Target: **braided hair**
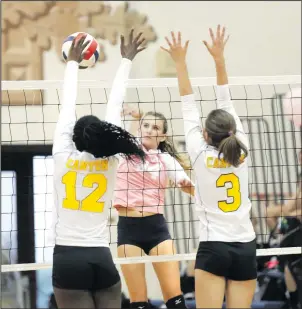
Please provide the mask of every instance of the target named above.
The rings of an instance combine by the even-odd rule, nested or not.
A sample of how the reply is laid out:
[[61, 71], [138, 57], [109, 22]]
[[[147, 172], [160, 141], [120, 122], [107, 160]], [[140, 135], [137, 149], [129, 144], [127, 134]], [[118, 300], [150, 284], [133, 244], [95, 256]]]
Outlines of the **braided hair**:
[[134, 136], [120, 127], [102, 120], [96, 117], [91, 115], [80, 117], [74, 127], [73, 140], [78, 151], [85, 151], [93, 155], [97, 158], [109, 157], [118, 154], [124, 155], [128, 160], [132, 160], [136, 157], [144, 161], [145, 153]]

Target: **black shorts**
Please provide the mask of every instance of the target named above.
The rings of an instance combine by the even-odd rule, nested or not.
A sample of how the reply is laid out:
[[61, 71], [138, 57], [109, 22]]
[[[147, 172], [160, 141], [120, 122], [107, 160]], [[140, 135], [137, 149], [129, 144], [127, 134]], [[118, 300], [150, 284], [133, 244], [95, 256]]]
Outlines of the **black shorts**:
[[257, 275], [256, 248], [256, 240], [247, 243], [210, 241], [200, 242], [196, 258], [195, 269], [200, 269], [206, 271], [215, 275], [224, 277], [229, 280], [242, 281], [256, 279]]
[[53, 266], [52, 281], [54, 287], [63, 289], [82, 290], [96, 291], [108, 288], [112, 286], [120, 281], [120, 277], [113, 261], [110, 249], [106, 247], [86, 247], [64, 246], [55, 245], [53, 256]]
[[[281, 249], [282, 248], [289, 247], [302, 247], [302, 223], [300, 223], [300, 225], [295, 228], [291, 230], [285, 235], [280, 244]], [[297, 254], [293, 255], [281, 255], [280, 258], [279, 258], [282, 264], [289, 264], [293, 263], [301, 257], [301, 255]]]
[[165, 218], [162, 214], [155, 214], [155, 215], [143, 217], [129, 217], [119, 216], [118, 226], [118, 235], [117, 240], [118, 246], [125, 245], [127, 244], [136, 246], [140, 248], [147, 254], [149, 254], [150, 250], [155, 247], [162, 242], [171, 238]]

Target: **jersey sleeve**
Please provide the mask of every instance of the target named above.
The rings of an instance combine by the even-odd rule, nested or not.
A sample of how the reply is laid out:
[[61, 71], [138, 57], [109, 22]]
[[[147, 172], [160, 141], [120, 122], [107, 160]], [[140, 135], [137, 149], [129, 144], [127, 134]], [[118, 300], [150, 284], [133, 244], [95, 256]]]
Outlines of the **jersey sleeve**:
[[200, 118], [199, 113], [195, 99], [193, 94], [188, 95], [181, 97], [182, 104], [182, 108], [184, 124], [185, 142], [186, 140], [186, 148], [191, 160], [193, 165], [199, 155], [206, 147], [206, 143], [203, 136], [202, 131], [201, 133]]
[[168, 177], [173, 183], [177, 185], [179, 182], [186, 179], [186, 180], [190, 180], [190, 179], [178, 161], [168, 153], [165, 153], [164, 156], [165, 168], [168, 175]]
[[58, 121], [56, 126], [53, 144], [53, 155], [64, 152], [72, 152], [75, 148], [72, 138], [74, 126], [76, 121], [76, 114], [75, 109], [77, 93], [78, 69], [78, 63], [74, 61], [68, 61], [66, 65], [63, 86], [63, 97], [62, 106], [59, 115]]
[[107, 108], [105, 120], [113, 124], [121, 127], [122, 125], [121, 115], [123, 102], [126, 92], [126, 88], [128, 80], [132, 65], [132, 63], [129, 59], [123, 58], [114, 80], [112, 86], [108, 102], [107, 104]]
[[248, 138], [244, 131], [242, 123], [236, 112], [232, 102], [228, 85], [221, 85], [223, 86], [218, 86], [216, 87], [218, 108], [226, 111], [231, 114], [234, 118], [236, 123], [236, 136], [249, 150], [249, 143]]

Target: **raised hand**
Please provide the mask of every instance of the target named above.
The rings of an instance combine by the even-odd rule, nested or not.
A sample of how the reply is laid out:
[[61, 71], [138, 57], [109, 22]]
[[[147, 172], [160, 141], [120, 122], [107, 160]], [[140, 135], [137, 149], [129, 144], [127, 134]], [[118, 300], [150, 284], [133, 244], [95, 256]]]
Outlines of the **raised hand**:
[[185, 62], [186, 55], [189, 43], [187, 40], [184, 46], [182, 46], [181, 37], [181, 32], [178, 32], [177, 39], [176, 38], [174, 32], [171, 32], [172, 40], [172, 44], [170, 41], [167, 37], [165, 37], [166, 41], [169, 46], [169, 49], [167, 49], [161, 46], [161, 49], [169, 53], [175, 63], [184, 62]]
[[139, 33], [133, 40], [133, 36], [134, 30], [133, 28], [130, 33], [128, 43], [126, 46], [125, 41], [123, 34], [122, 36], [121, 34], [121, 43], [120, 48], [122, 57], [125, 58], [126, 58], [132, 61], [139, 52], [143, 51], [146, 47], [140, 47], [140, 46], [145, 40], [143, 37], [141, 40], [142, 33]]
[[139, 109], [134, 108], [134, 107], [124, 103], [123, 105], [122, 116], [124, 116], [129, 115], [136, 119], [140, 119], [143, 115], [144, 114], [140, 112]]
[[216, 32], [216, 36], [214, 36], [214, 32], [210, 27], [209, 32], [211, 37], [212, 43], [211, 47], [207, 41], [203, 41], [204, 44], [214, 59], [215, 61], [220, 60], [224, 58], [224, 48], [227, 43], [229, 36], [225, 39], [225, 27], [222, 28], [222, 31], [220, 25], [218, 25], [217, 28]]
[[83, 35], [79, 40], [76, 36], [73, 40], [69, 52], [67, 59], [67, 61], [75, 61], [79, 63], [82, 61], [85, 54], [83, 51], [90, 42], [91, 41], [88, 41], [84, 43], [86, 36], [87, 35]]

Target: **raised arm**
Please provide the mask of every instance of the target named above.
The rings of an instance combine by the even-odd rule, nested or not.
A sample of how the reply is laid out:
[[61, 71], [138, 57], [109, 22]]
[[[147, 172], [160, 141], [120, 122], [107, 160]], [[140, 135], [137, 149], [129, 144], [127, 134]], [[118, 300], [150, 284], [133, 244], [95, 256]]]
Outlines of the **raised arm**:
[[166, 40], [169, 46], [169, 49], [161, 47], [164, 51], [168, 52], [174, 61], [176, 66], [179, 89], [180, 94], [182, 103], [182, 108], [184, 124], [184, 128], [186, 144], [186, 148], [188, 152], [193, 166], [199, 154], [206, 148], [206, 143], [203, 137], [201, 130], [200, 121], [200, 117], [196, 102], [195, 102], [192, 88], [188, 73], [185, 57], [187, 52], [189, 42], [188, 40], [183, 48], [181, 41], [181, 34], [179, 31], [177, 41], [173, 32], [171, 32], [172, 38], [172, 44], [166, 36]]
[[121, 54], [123, 58], [120, 66], [116, 74], [111, 90], [108, 102], [105, 120], [116, 125], [121, 127], [121, 115], [123, 102], [126, 92], [126, 88], [130, 73], [132, 65], [132, 61], [138, 53], [146, 48], [140, 48], [140, 46], [144, 41], [143, 37], [141, 40], [142, 33], [138, 34], [133, 40], [133, 34], [134, 30], [131, 30], [129, 37], [129, 41], [126, 46], [124, 38], [125, 37], [121, 36], [121, 44], [120, 48], [121, 50]]
[[235, 136], [239, 139], [244, 143], [247, 148], [249, 148], [249, 144], [248, 139], [244, 131], [243, 126], [234, 108], [231, 98], [228, 83], [228, 77], [225, 62], [224, 53], [224, 49], [229, 37], [229, 35], [225, 40], [225, 26], [221, 29], [220, 25], [218, 25], [215, 36], [212, 29], [209, 29], [210, 34], [212, 42], [211, 46], [205, 41], [203, 41], [206, 47], [213, 58], [215, 63], [217, 82], [216, 92], [217, 94], [217, 108], [222, 109], [226, 111], [231, 114], [234, 118], [236, 123], [236, 131]]
[[69, 152], [74, 149], [74, 145], [72, 140], [73, 130], [75, 123], [76, 119], [75, 108], [77, 93], [78, 69], [79, 64], [82, 60], [84, 56], [83, 51], [90, 41], [84, 42], [86, 36], [82, 36], [80, 40], [74, 39], [71, 46], [67, 60], [67, 64], [65, 70], [64, 82], [63, 87], [63, 98], [62, 105], [57, 124], [56, 126], [53, 144], [53, 155], [64, 152]]

